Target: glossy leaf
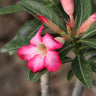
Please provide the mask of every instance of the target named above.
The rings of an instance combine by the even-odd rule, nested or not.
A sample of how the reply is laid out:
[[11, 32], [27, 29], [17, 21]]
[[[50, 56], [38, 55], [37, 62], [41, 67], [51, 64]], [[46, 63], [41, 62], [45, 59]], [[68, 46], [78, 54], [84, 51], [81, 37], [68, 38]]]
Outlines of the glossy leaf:
[[75, 3], [76, 1], [76, 7], [75, 5], [77, 19], [76, 22], [75, 31], [77, 32], [79, 27], [80, 27], [85, 20], [88, 19], [88, 18], [91, 14], [91, 0], [78, 0], [78, 3], [77, 0], [74, 0]]
[[[61, 21], [55, 12], [51, 9], [47, 7], [41, 3], [37, 2], [33, 0], [34, 1], [32, 1], [23, 0], [18, 3], [18, 4], [23, 7], [26, 11], [34, 15], [34, 17], [37, 13], [38, 14], [47, 18], [54, 23], [59, 26], [63, 28], [64, 30], [65, 28]], [[34, 13], [36, 14], [33, 14]], [[54, 17], [55, 17], [55, 18], [54, 19]]]
[[13, 14], [11, 13], [24, 12], [25, 10], [25, 9], [18, 5], [10, 5], [12, 6], [8, 6], [0, 9], [0, 15]]
[[27, 38], [34, 36], [37, 32], [41, 26], [42, 25], [42, 21], [41, 23], [40, 21], [36, 19], [33, 19], [27, 22], [20, 28], [18, 32], [17, 37], [21, 39], [24, 38], [28, 37]]
[[28, 72], [28, 79], [33, 83], [40, 79], [40, 78], [44, 73], [49, 72], [45, 69], [39, 72], [35, 73], [34, 73], [31, 71]]
[[73, 69], [69, 70], [69, 71], [67, 75], [67, 80], [69, 81], [73, 78], [74, 74], [72, 70]]
[[80, 81], [85, 87], [90, 88], [92, 84], [93, 79], [92, 70], [90, 64], [81, 56], [77, 56], [72, 63], [72, 71], [73, 71], [75, 76], [79, 79], [77, 80], [81, 80]]

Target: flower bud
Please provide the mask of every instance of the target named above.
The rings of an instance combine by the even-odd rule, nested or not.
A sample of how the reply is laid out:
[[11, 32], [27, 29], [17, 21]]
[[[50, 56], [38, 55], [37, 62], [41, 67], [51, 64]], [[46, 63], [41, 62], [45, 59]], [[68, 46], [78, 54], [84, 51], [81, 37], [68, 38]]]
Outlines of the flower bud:
[[37, 16], [42, 23], [46, 24], [49, 20], [46, 18], [37, 14], [36, 16]]
[[74, 5], [73, 0], [61, 0], [61, 5], [62, 3], [63, 8], [68, 15], [69, 15], [70, 19], [70, 25], [73, 29], [75, 27], [75, 23], [73, 15], [74, 9]]
[[46, 25], [51, 29], [56, 32], [57, 32], [66, 39], [68, 39], [68, 38], [64, 31], [62, 30], [61, 29], [61, 28], [46, 18], [37, 14], [36, 16], [38, 17], [40, 21]]
[[72, 15], [73, 15], [74, 9], [74, 5], [73, 0], [61, 0], [61, 5], [62, 3], [63, 8], [65, 11], [69, 16]]
[[89, 17], [81, 26], [78, 31], [76, 35], [82, 35], [80, 34], [84, 33], [90, 29], [96, 22], [96, 13], [95, 13]]

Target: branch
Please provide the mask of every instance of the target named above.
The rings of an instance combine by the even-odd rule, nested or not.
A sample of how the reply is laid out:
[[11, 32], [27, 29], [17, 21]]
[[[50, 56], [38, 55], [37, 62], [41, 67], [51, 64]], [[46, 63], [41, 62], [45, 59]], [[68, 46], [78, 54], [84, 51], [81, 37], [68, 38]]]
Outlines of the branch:
[[81, 96], [83, 92], [83, 90], [84, 88], [78, 80], [76, 80], [75, 86], [73, 90], [72, 96]]
[[50, 75], [50, 72], [45, 73], [44, 75], [42, 75], [40, 80], [41, 82], [41, 96], [50, 96], [50, 77], [49, 79]]

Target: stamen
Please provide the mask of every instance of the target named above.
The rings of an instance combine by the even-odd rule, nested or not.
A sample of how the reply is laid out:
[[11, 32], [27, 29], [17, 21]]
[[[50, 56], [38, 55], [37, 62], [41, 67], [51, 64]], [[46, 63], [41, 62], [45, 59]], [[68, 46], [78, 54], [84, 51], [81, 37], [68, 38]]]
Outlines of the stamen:
[[38, 47], [38, 53], [44, 56], [47, 54], [47, 47], [43, 44], [39, 44]]

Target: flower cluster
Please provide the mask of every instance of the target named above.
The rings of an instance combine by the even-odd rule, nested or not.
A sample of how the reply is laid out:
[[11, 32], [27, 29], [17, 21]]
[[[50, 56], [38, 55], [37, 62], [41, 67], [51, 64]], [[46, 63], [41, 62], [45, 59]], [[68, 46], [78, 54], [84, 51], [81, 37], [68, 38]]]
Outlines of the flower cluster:
[[[21, 47], [17, 52], [18, 55], [21, 59], [25, 60], [29, 60], [28, 61], [27, 65], [30, 70], [35, 73], [38, 71], [40, 71], [44, 69], [45, 68], [49, 71], [53, 72], [59, 69], [61, 65], [60, 56], [59, 58], [58, 52], [55, 51], [55, 49], [58, 49], [62, 47], [64, 45], [61, 43], [56, 39], [49, 34], [47, 32], [42, 38], [41, 35], [42, 31], [44, 27], [43, 24], [35, 36], [30, 40], [30, 44], [26, 46]], [[63, 30], [58, 26], [49, 20], [45, 17], [44, 16], [40, 16], [39, 14], [36, 15], [39, 19], [41, 21], [50, 28], [54, 31], [57, 32], [66, 40], [70, 39], [71, 33], [72, 35], [72, 30], [74, 30], [76, 23], [76, 17], [75, 20], [73, 15], [74, 11], [74, 4], [73, 0], [61, 0], [61, 3], [64, 10], [67, 14], [69, 16], [69, 20], [67, 21], [66, 22], [67, 31], [69, 35], [68, 37]], [[80, 36], [84, 33], [88, 31], [91, 27], [92, 26], [95, 24], [96, 20], [96, 13], [95, 13], [89, 17], [88, 20], [85, 21], [78, 30], [75, 35], [76, 37]]]

